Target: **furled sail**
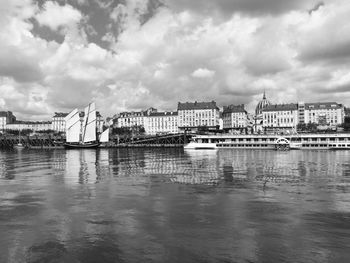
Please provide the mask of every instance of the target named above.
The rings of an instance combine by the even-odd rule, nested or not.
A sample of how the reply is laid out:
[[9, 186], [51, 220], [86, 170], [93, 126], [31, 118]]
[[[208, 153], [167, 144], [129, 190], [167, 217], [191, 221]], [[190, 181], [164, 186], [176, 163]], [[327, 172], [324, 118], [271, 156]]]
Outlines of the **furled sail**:
[[77, 109], [74, 109], [73, 111], [68, 114], [65, 118], [66, 126], [66, 142], [79, 142], [80, 137], [81, 125], [80, 120], [79, 113]]
[[109, 128], [105, 130], [100, 136], [100, 142], [108, 142], [109, 140]]
[[91, 103], [85, 108], [85, 112], [83, 126], [83, 135], [82, 140], [84, 143], [94, 141], [96, 141], [96, 114], [95, 103]]

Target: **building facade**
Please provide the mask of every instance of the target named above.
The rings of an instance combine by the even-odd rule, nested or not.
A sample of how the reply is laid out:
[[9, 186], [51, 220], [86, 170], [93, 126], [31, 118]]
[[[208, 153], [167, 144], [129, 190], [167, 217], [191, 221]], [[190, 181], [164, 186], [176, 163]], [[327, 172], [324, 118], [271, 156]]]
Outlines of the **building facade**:
[[146, 118], [145, 125], [145, 130], [146, 134], [152, 135], [161, 134], [166, 134], [170, 133], [172, 134], [177, 133], [179, 132], [178, 127], [178, 113], [176, 112], [154, 112], [149, 114]]
[[226, 132], [227, 131], [239, 130], [247, 128], [248, 122], [248, 114], [246, 110], [245, 109], [244, 104], [240, 104], [242, 105], [234, 105], [224, 106], [223, 109], [222, 117], [223, 121], [223, 128]]
[[219, 128], [220, 113], [215, 101], [207, 102], [194, 102], [188, 102], [184, 103], [178, 102], [178, 121], [179, 131], [183, 131], [187, 130], [192, 131], [197, 131], [201, 129], [216, 130]]
[[263, 122], [263, 128], [266, 129], [279, 130], [283, 130], [296, 129], [298, 122], [298, 105], [293, 103], [289, 104], [280, 104], [270, 105], [266, 107], [262, 110]]
[[313, 123], [325, 126], [335, 127], [342, 124], [344, 121], [345, 112], [344, 114], [344, 106], [335, 102], [321, 102], [323, 103], [317, 102], [319, 103], [305, 103], [304, 110], [304, 122], [302, 122], [302, 118], [299, 123]]
[[154, 108], [149, 108], [148, 110], [136, 112], [132, 111], [133, 112], [123, 112], [118, 114], [114, 119], [115, 126], [118, 128], [124, 128], [141, 127], [145, 128], [147, 116], [158, 111]]
[[298, 102], [300, 103], [282, 104], [270, 105], [262, 109], [263, 128], [284, 129], [294, 129], [299, 124], [316, 124], [318, 128], [334, 128], [342, 124], [343, 124], [345, 115], [344, 110], [344, 106], [335, 102], [324, 102], [310, 103]]
[[51, 129], [56, 132], [65, 132], [66, 126], [65, 118], [68, 114], [69, 113], [55, 112], [55, 114], [52, 118], [52, 125]]
[[11, 111], [0, 111], [0, 129], [2, 132], [6, 130], [6, 125], [12, 123], [16, 121], [16, 118]]

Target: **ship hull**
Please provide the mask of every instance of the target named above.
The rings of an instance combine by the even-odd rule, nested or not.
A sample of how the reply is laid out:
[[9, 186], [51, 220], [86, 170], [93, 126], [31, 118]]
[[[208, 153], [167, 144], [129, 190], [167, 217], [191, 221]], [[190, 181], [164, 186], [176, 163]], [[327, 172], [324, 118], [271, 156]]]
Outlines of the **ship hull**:
[[92, 143], [78, 144], [68, 143], [64, 143], [64, 147], [67, 149], [83, 149], [96, 148], [98, 147], [100, 143], [96, 142]]

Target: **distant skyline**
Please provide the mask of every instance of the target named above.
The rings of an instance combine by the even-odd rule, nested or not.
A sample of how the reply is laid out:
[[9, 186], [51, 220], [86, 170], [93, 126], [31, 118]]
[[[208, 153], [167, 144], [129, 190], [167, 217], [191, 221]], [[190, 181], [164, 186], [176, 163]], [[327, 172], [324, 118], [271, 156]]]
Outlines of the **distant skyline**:
[[252, 112], [265, 91], [268, 100], [274, 103], [335, 101], [350, 106], [350, 2], [346, 0], [146, 0], [51, 0], [0, 0], [0, 110], [10, 110], [20, 119], [44, 120], [51, 118], [54, 112], [68, 112], [76, 107], [81, 109], [91, 101], [95, 101], [98, 110], [104, 117], [111, 116], [118, 112], [144, 109], [154, 107], [160, 110], [175, 110], [178, 102], [215, 100], [219, 106], [234, 104], [246, 104], [246, 108]]

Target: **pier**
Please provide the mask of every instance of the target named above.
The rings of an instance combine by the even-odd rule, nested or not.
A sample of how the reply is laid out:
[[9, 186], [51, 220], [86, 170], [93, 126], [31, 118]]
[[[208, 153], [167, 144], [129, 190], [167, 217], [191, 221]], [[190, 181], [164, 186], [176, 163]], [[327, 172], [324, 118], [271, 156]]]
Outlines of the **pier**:
[[[106, 148], [124, 148], [131, 147], [135, 148], [146, 147], [183, 147], [183, 145], [190, 141], [192, 135], [186, 134], [165, 134], [167, 135], [145, 136], [134, 136], [116, 137], [110, 140], [110, 142], [102, 146]], [[21, 136], [20, 138], [17, 136], [0, 137], [0, 148], [4, 149], [11, 148], [20, 143], [27, 148], [63, 148], [62, 143], [64, 142], [64, 138], [60, 137], [50, 136]]]
[[62, 141], [63, 143], [63, 139], [62, 137], [40, 136], [21, 136], [20, 138], [17, 136], [9, 136], [5, 137], [0, 137], [0, 148], [4, 149], [8, 148], [12, 148], [16, 145], [20, 143], [25, 147], [28, 148], [60, 148], [63, 146], [58, 146], [56, 142]]
[[146, 136], [148, 137], [143, 136], [137, 137], [125, 137], [119, 138], [119, 137], [114, 139], [114, 146], [123, 148], [126, 147], [132, 147], [136, 148], [145, 147], [183, 147], [183, 145], [189, 142], [192, 137], [192, 135], [186, 134], [165, 134], [167, 135]]

